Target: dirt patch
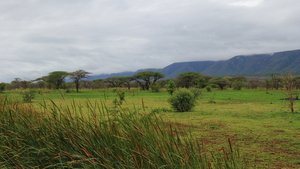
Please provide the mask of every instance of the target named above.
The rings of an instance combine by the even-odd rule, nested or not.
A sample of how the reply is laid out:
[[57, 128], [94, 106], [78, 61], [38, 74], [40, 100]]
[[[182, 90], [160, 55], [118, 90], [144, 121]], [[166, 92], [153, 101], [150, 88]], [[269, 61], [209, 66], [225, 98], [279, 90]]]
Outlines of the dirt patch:
[[273, 132], [278, 133], [282, 133], [286, 131], [281, 130], [274, 130]]

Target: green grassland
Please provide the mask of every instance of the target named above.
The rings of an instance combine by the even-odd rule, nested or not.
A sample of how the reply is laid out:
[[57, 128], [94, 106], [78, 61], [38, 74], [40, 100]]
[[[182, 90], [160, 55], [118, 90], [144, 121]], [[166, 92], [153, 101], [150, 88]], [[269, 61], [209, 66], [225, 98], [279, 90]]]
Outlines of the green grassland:
[[[280, 100], [286, 97], [283, 90], [271, 90], [267, 92], [263, 89], [258, 89], [254, 90], [246, 89], [239, 91], [229, 89], [223, 90], [214, 90], [210, 92], [202, 90], [201, 95], [197, 101], [196, 107], [190, 112], [174, 112], [167, 101], [170, 96], [166, 91], [161, 91], [157, 93], [135, 89], [128, 90], [119, 88], [121, 89], [95, 90], [82, 90], [78, 93], [75, 92], [67, 93], [63, 90], [58, 91], [44, 90], [37, 91], [35, 98], [31, 103], [23, 103], [32, 105], [37, 110], [43, 110], [43, 108], [54, 104], [60, 111], [61, 114], [66, 112], [88, 117], [95, 116], [94, 111], [96, 108], [117, 113], [123, 110], [129, 110], [129, 112], [138, 112], [142, 114], [150, 114], [156, 112], [168, 125], [185, 129], [176, 133], [182, 138], [190, 136], [186, 130], [190, 131], [190, 134], [205, 146], [205, 151], [217, 152], [228, 146], [228, 139], [230, 143], [248, 163], [246, 168], [300, 168], [300, 104], [298, 100], [295, 101], [295, 109], [296, 113], [290, 114], [287, 100]], [[117, 91], [125, 91], [125, 101], [121, 104], [117, 104], [113, 102], [117, 97]], [[21, 100], [21, 91], [7, 91], [1, 95], [19, 98]], [[100, 103], [102, 106], [97, 107]]]

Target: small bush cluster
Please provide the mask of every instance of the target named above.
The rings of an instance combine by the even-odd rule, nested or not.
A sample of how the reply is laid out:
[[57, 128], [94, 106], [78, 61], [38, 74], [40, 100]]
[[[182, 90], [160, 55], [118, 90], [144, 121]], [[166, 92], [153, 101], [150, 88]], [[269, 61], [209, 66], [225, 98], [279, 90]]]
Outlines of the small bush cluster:
[[157, 84], [152, 85], [150, 86], [152, 91], [153, 92], [155, 92], [156, 93], [160, 91], [160, 86]]
[[184, 89], [182, 90], [176, 91], [168, 100], [171, 105], [171, 106], [175, 111], [182, 112], [191, 111], [195, 106], [196, 100], [194, 95], [190, 90]]
[[27, 102], [27, 103], [32, 101], [35, 97], [35, 91], [33, 90], [28, 90], [30, 91], [26, 91], [22, 92], [23, 98], [23, 102]]
[[153, 108], [151, 112], [154, 113], [168, 112], [172, 112], [173, 110], [166, 108], [154, 108], [154, 110]]

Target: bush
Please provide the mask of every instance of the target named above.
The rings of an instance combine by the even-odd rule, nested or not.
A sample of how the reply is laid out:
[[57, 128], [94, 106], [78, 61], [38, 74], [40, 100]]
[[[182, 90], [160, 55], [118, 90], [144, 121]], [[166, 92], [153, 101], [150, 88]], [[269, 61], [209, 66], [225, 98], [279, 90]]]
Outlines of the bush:
[[169, 84], [166, 84], [167, 91], [170, 95], [174, 95], [173, 94], [176, 89], [176, 85], [174, 81], [173, 80], [169, 80], [168, 83]]
[[153, 93], [154, 92], [156, 93], [159, 92], [160, 88], [160, 86], [156, 84], [150, 86]]
[[198, 98], [200, 97], [202, 93], [200, 89], [196, 88], [193, 88], [189, 90], [194, 94], [194, 98], [196, 99], [200, 99]]
[[4, 83], [0, 83], [0, 92], [1, 94], [4, 90], [5, 91], [6, 84]]
[[206, 86], [206, 90], [209, 92], [211, 92], [211, 86]]
[[171, 106], [175, 111], [182, 112], [191, 111], [195, 106], [196, 100], [193, 93], [190, 91], [186, 89], [182, 90], [181, 90], [174, 92], [174, 93], [170, 98], [169, 100], [168, 100], [171, 105]]
[[29, 90], [31, 91], [26, 91], [22, 93], [23, 97], [23, 102], [31, 102], [35, 97], [35, 91], [33, 90]]
[[244, 85], [243, 82], [239, 81], [235, 81], [232, 85], [234, 90], [241, 90]]
[[71, 93], [76, 91], [71, 89], [67, 89], [66, 88], [65, 93]]
[[168, 112], [172, 112], [173, 110], [166, 108], [154, 108], [154, 110], [153, 108], [151, 112], [154, 113]]

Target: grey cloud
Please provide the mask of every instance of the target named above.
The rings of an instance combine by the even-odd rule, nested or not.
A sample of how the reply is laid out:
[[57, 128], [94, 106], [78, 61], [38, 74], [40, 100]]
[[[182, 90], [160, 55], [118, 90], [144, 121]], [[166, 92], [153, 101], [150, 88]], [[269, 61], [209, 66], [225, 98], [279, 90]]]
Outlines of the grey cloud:
[[54, 1], [31, 0], [23, 1], [17, 0], [15, 1], [4, 1], [0, 2], [1, 15], [0, 20], [0, 50], [1, 54], [0, 71], [0, 81], [8, 82], [17, 77], [35, 78], [56, 70], [74, 71], [78, 69], [85, 69], [95, 74], [125, 71], [133, 71], [138, 69], [152, 67], [161, 68], [174, 62], [198, 60], [223, 60], [241, 54], [266, 53], [299, 48], [300, 33], [298, 29], [300, 25], [300, 1], [294, 0], [224, 0], [190, 1], [173, 0], [164, 1], [152, 0], [148, 1], [144, 0], [139, 1], [121, 0], [104, 1], [88, 0], [84, 1], [76, 0]]

